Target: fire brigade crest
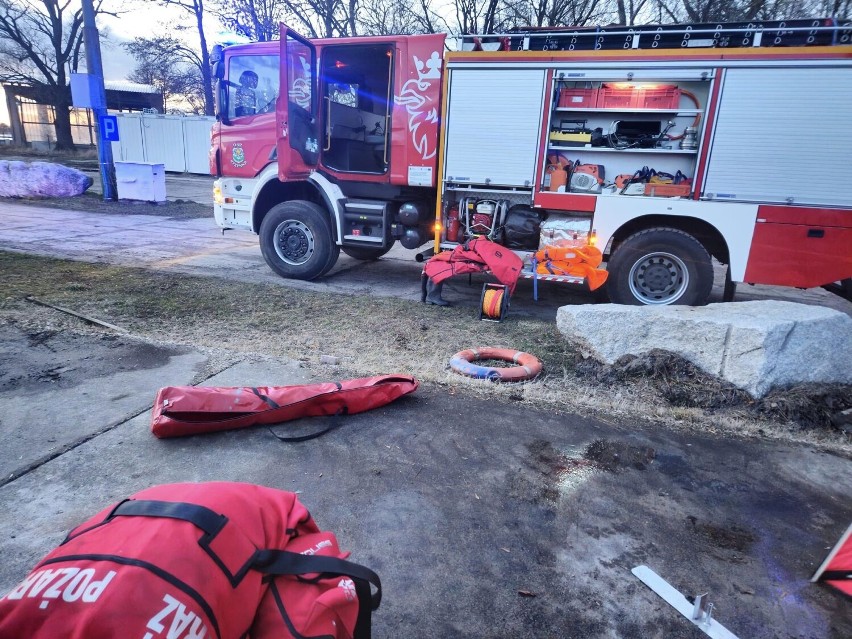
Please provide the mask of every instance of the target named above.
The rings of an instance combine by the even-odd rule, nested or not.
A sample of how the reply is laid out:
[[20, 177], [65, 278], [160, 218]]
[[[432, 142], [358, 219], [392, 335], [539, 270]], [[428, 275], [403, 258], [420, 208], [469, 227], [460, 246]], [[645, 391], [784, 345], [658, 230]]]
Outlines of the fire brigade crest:
[[437, 106], [433, 96], [434, 92], [429, 91], [433, 82], [440, 80], [441, 59], [437, 51], [433, 51], [429, 59], [424, 61], [413, 55], [413, 62], [418, 74], [417, 78], [409, 79], [402, 87], [399, 95], [394, 96], [395, 103], [405, 107], [408, 117], [408, 127], [414, 147], [424, 161], [434, 157], [437, 152], [428, 132], [420, 129], [422, 125], [435, 125], [438, 120]]
[[232, 149], [232, 155], [231, 160], [234, 167], [239, 168], [244, 167], [247, 163], [245, 153], [240, 143], [235, 143]]

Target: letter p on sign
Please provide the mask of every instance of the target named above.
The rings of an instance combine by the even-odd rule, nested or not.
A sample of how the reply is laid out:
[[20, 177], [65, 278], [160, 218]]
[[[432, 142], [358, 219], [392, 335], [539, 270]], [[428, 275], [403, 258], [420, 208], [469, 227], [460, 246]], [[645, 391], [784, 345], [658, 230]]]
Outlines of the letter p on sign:
[[119, 134], [117, 120], [117, 116], [107, 115], [99, 117], [100, 139], [105, 142], [115, 142], [119, 141]]

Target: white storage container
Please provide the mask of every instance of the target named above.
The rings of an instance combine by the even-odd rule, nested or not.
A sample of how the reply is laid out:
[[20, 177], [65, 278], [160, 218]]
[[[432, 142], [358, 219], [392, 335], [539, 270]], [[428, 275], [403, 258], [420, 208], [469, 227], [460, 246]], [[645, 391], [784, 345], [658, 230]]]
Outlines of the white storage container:
[[165, 176], [164, 163], [130, 162], [119, 162], [115, 163], [118, 200], [136, 200], [162, 202], [166, 201]]

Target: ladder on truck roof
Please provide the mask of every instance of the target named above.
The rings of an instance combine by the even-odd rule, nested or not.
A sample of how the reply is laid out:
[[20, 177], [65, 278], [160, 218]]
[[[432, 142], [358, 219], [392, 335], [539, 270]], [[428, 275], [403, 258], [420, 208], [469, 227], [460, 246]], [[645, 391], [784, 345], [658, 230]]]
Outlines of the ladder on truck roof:
[[840, 20], [832, 18], [777, 21], [758, 21], [735, 23], [710, 23], [591, 27], [519, 28], [498, 34], [473, 34], [460, 36], [462, 51], [582, 51], [605, 50], [711, 48], [754, 47], [823, 46], [852, 44], [852, 20]]

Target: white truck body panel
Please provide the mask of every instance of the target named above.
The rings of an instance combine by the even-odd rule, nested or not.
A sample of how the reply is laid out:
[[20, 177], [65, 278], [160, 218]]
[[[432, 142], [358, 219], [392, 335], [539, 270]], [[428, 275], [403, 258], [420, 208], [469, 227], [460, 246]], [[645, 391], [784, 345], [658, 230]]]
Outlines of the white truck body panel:
[[445, 125], [445, 151], [444, 174], [446, 180], [456, 182], [505, 186], [530, 187], [534, 178], [539, 148], [539, 139], [542, 122], [546, 72], [542, 69], [504, 69], [495, 74], [493, 70], [464, 69], [450, 71], [448, 110]]
[[676, 198], [662, 198], [614, 196], [598, 196], [595, 211], [593, 225], [598, 237], [598, 246], [603, 249], [620, 227], [637, 218], [649, 215], [663, 215], [677, 217], [689, 217], [707, 221], [719, 231], [729, 246], [731, 276], [734, 281], [742, 281], [744, 276], [755, 225], [758, 208], [756, 204], [721, 202], [715, 203]]
[[852, 129], [852, 66], [827, 66], [800, 68], [746, 68], [728, 69], [725, 74], [704, 190], [707, 199], [805, 205], [852, 206], [852, 183], [848, 177]]

